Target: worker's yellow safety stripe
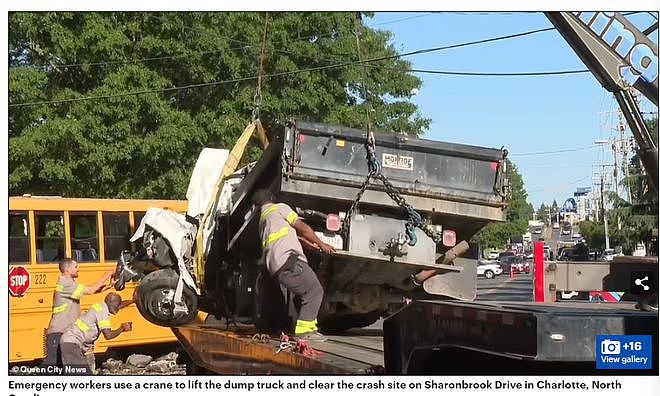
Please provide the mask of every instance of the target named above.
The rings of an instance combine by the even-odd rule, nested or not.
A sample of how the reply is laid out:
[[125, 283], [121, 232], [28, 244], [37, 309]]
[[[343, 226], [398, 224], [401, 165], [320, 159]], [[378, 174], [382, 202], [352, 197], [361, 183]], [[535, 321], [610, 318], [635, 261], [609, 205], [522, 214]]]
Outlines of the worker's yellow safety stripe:
[[92, 305], [91, 308], [98, 312], [101, 312], [102, 310], [102, 306], [100, 304], [96, 303]]
[[98, 325], [100, 329], [109, 328], [111, 327], [110, 321], [109, 319], [105, 319], [98, 322]]
[[70, 304], [62, 304], [64, 305], [57, 306], [53, 308], [53, 314], [58, 314], [63, 312], [67, 310], [69, 305]]
[[312, 321], [299, 320], [298, 319], [296, 323], [295, 334], [302, 334], [310, 332], [314, 332], [318, 330], [317, 325], [317, 321], [316, 319]]
[[77, 319], [75, 323], [75, 326], [85, 333], [86, 332], [89, 330], [89, 326], [84, 322], [80, 319]]
[[286, 217], [287, 222], [292, 226], [298, 217], [298, 215], [293, 211], [291, 211]]
[[282, 227], [279, 231], [269, 234], [267, 238], [263, 243], [263, 247], [265, 248], [269, 246], [276, 241], [288, 235], [289, 229], [288, 225], [284, 227]]
[[75, 299], [79, 299], [82, 295], [84, 291], [85, 287], [84, 285], [80, 284], [79, 284], [74, 291], [71, 296], [71, 298]]
[[260, 218], [260, 222], [262, 221], [272, 213], [278, 209], [279, 205], [275, 204], [273, 204], [273, 205], [264, 210], [261, 214]]
[[64, 290], [64, 286], [60, 284], [57, 284], [55, 290], [57, 292], [63, 292]]

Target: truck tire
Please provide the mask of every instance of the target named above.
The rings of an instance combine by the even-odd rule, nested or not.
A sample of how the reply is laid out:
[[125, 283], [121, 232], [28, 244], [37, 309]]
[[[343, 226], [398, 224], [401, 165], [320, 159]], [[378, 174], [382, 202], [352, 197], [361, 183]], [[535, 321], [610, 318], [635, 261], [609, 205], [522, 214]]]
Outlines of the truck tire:
[[484, 273], [485, 278], [488, 279], [493, 279], [494, 277], [495, 276], [493, 271], [491, 270], [486, 270]]
[[168, 269], [155, 271], [147, 275], [140, 283], [138, 287], [136, 305], [142, 316], [152, 323], [165, 327], [170, 327], [179, 326], [190, 322], [197, 316], [198, 310], [198, 299], [194, 292], [188, 287], [184, 285], [182, 296], [182, 301], [186, 305], [188, 312], [175, 317], [173, 313], [174, 304], [173, 299], [179, 276], [174, 270]]

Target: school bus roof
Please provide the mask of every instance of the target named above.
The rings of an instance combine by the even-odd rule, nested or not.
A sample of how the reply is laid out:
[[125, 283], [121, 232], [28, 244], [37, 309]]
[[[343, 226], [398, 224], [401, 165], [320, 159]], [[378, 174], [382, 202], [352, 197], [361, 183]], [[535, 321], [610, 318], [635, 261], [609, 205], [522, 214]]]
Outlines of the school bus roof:
[[51, 211], [102, 211], [115, 212], [138, 211], [145, 211], [150, 207], [156, 207], [170, 209], [179, 212], [187, 210], [187, 201], [183, 200], [152, 200], [130, 199], [111, 199], [89, 198], [67, 198], [48, 196], [21, 196], [21, 197], [9, 197], [9, 210], [28, 210]]

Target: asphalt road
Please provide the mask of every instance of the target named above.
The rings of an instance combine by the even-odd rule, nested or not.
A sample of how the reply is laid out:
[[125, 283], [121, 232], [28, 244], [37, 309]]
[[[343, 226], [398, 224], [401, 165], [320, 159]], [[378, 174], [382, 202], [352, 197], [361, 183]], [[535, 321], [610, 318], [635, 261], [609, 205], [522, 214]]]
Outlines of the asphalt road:
[[515, 278], [511, 279], [508, 274], [503, 274], [491, 279], [479, 278], [477, 281], [477, 301], [493, 300], [506, 301], [533, 301], [533, 274], [515, 274]]

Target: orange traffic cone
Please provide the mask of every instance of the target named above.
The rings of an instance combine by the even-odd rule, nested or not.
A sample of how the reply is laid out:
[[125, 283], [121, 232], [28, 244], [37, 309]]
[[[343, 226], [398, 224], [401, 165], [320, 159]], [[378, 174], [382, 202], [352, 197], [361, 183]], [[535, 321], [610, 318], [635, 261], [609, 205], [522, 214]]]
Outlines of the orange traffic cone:
[[514, 268], [512, 265], [510, 268], [510, 279], [515, 279]]

